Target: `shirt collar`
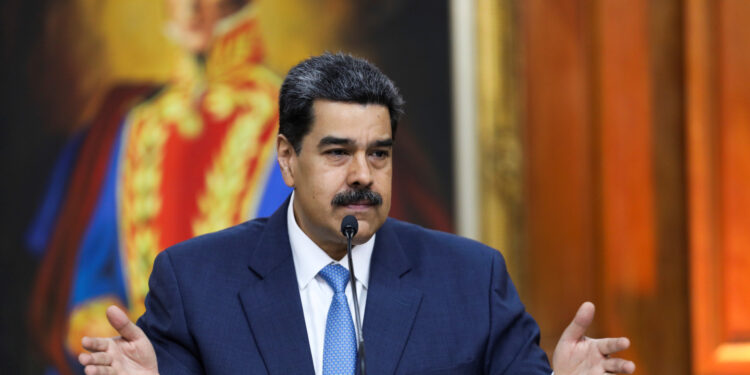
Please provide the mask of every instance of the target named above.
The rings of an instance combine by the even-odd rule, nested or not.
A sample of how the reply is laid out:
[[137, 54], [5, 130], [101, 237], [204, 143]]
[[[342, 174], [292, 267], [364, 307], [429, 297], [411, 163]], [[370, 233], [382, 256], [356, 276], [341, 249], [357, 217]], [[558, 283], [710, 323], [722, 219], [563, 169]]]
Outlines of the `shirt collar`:
[[[296, 221], [293, 210], [294, 194], [293, 190], [287, 210], [287, 222], [288, 232], [297, 279], [300, 290], [305, 289], [311, 280], [313, 280], [320, 270], [329, 264], [336, 263], [341, 265], [348, 270], [349, 269], [348, 258], [346, 254], [339, 262], [333, 259], [304, 233]], [[374, 234], [365, 244], [352, 246], [353, 262], [355, 269], [355, 277], [366, 289], [368, 285], [371, 257], [374, 246], [375, 236]]]

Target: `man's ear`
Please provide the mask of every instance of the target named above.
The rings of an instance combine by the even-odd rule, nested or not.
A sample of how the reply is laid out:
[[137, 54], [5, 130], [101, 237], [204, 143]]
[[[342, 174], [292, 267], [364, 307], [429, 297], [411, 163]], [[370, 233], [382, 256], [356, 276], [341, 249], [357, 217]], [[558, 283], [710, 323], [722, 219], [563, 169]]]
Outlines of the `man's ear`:
[[286, 185], [293, 188], [294, 186], [294, 170], [296, 166], [296, 152], [294, 148], [287, 138], [280, 133], [277, 137], [277, 159]]

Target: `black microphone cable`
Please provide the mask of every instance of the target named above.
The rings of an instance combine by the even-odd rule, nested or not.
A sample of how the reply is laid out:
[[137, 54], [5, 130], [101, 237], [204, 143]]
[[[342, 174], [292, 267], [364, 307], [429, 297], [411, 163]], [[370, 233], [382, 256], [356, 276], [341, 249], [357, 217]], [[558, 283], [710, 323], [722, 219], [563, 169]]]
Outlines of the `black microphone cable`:
[[341, 232], [347, 239], [347, 249], [350, 278], [350, 282], [355, 312], [356, 328], [358, 347], [357, 353], [360, 366], [360, 375], [366, 375], [364, 343], [362, 332], [362, 328], [360, 316], [360, 311], [356, 288], [356, 279], [354, 274], [354, 270], [352, 258], [352, 240], [358, 230], [358, 220], [352, 215], [348, 215], [343, 218], [341, 225]]

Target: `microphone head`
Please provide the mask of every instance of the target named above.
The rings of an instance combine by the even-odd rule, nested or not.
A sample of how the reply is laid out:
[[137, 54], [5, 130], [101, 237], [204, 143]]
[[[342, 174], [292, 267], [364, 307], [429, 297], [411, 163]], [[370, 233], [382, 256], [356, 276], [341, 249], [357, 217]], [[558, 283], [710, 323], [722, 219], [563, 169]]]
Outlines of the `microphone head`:
[[348, 215], [343, 218], [341, 225], [341, 231], [344, 236], [349, 237], [354, 237], [358, 230], [358, 222], [356, 218], [352, 215]]

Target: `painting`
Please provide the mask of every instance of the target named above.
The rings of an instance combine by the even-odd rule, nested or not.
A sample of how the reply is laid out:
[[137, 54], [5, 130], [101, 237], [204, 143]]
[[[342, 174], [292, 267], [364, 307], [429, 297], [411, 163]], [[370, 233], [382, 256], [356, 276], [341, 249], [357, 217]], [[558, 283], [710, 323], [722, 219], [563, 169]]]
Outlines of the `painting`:
[[323, 53], [348, 53], [371, 60], [397, 83], [408, 105], [395, 138], [393, 216], [446, 232], [453, 230], [448, 11], [448, 1], [246, 0], [32, 0], [10, 0], [3, 6], [3, 84], [2, 92], [4, 177], [3, 252], [6, 281], [1, 288], [13, 302], [3, 304], [3, 362], [11, 373], [81, 373], [75, 362], [83, 335], [114, 335], [102, 311], [111, 304], [120, 305], [135, 319], [142, 314], [152, 260], [162, 249], [189, 238], [228, 227], [256, 217], [270, 215], [291, 193], [280, 176], [274, 150], [278, 119], [277, 95], [285, 73], [300, 60]]

